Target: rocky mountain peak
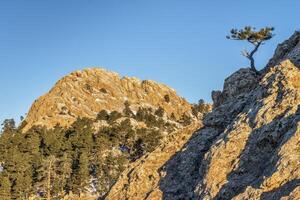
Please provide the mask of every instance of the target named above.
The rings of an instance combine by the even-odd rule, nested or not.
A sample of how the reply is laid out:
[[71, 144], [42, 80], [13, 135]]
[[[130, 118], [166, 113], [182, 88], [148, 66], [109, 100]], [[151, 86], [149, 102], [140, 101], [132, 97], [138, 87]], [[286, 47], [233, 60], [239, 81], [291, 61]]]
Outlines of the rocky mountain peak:
[[184, 99], [178, 96], [174, 90], [163, 84], [160, 84], [150, 80], [146, 80], [142, 81], [133, 77], [121, 77], [116, 73], [99, 68], [90, 68], [79, 71], [76, 71], [64, 77], [56, 83], [54, 87], [47, 93], [34, 102], [30, 110], [26, 119], [26, 125], [24, 130], [27, 130], [34, 125], [41, 125], [50, 128], [58, 124], [62, 126], [68, 126], [74, 122], [79, 117], [95, 118], [101, 110], [114, 111], [122, 112], [125, 106], [125, 102], [129, 103], [132, 110], [135, 111], [140, 107], [150, 107], [155, 108], [162, 107], [169, 116], [174, 116], [178, 119], [185, 113], [191, 112], [191, 105]]

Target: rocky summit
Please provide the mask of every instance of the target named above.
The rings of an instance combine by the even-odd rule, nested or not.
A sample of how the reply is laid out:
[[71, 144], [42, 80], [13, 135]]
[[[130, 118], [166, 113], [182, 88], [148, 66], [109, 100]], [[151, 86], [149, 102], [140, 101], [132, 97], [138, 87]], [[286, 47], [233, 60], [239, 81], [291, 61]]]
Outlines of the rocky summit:
[[92, 68], [74, 72], [58, 81], [52, 89], [46, 94], [34, 102], [26, 118], [26, 125], [23, 130], [25, 131], [34, 125], [38, 125], [45, 126], [49, 128], [53, 127], [58, 124], [62, 126], [68, 126], [74, 122], [78, 117], [96, 118], [97, 114], [102, 110], [113, 111], [117, 111], [121, 112], [125, 106], [125, 102], [130, 103], [131, 110], [136, 111], [140, 107], [150, 107], [155, 108], [162, 107], [169, 116], [174, 115], [178, 120], [184, 113], [191, 112], [191, 105], [184, 99], [178, 96], [175, 91], [163, 84], [159, 84], [150, 80], [146, 80], [142, 81], [136, 78], [121, 77], [116, 73], [107, 71], [100, 68]]
[[107, 196], [108, 200], [125, 199], [139, 200], [143, 199], [152, 200], [160, 199], [169, 200], [227, 200], [231, 199], [240, 200], [251, 199], [260, 200], [289, 199], [300, 200], [300, 70], [298, 61], [300, 60], [299, 48], [300, 36], [298, 31], [290, 39], [279, 45], [268, 65], [259, 75], [248, 69], [240, 69], [225, 80], [223, 91], [214, 91], [212, 95], [214, 106], [213, 110], [205, 116], [199, 130], [189, 135], [187, 130], [182, 132], [182, 136], [188, 136], [168, 142], [129, 166], [120, 177]]

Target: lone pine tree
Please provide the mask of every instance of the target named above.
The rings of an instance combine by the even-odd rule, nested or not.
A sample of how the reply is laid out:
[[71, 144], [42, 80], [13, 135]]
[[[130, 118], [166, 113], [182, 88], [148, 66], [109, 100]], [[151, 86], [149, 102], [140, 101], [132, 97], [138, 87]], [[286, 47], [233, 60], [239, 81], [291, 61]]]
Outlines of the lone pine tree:
[[268, 27], [262, 28], [258, 31], [254, 31], [257, 30], [253, 27], [249, 26], [245, 26], [244, 28], [239, 30], [237, 29], [233, 29], [230, 31], [230, 35], [226, 36], [227, 39], [236, 40], [245, 40], [252, 44], [254, 47], [254, 49], [250, 51], [250, 52], [246, 50], [242, 51], [242, 55], [246, 57], [246, 58], [250, 60], [250, 65], [252, 70], [256, 72], [257, 72], [255, 65], [254, 56], [260, 46], [264, 44], [264, 40], [265, 41], [269, 40], [275, 35], [271, 32], [274, 31], [274, 27]]

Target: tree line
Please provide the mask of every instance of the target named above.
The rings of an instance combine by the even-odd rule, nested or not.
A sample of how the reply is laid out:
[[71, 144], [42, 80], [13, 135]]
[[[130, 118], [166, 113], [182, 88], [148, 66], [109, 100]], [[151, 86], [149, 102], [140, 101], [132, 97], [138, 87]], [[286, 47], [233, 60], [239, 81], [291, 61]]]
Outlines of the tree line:
[[[14, 120], [5, 120], [3, 124], [3, 129], [0, 138], [0, 195], [2, 200], [19, 199], [27, 199], [32, 195], [47, 199], [60, 199], [70, 193], [78, 195], [88, 193], [96, 193], [103, 196], [115, 182], [127, 164], [154, 150], [159, 144], [163, 136], [162, 132], [170, 132], [176, 129], [174, 123], [170, 123], [173, 119], [167, 118], [164, 109], [160, 107], [155, 110], [151, 108], [139, 108], [136, 113], [132, 112], [129, 104], [125, 104], [125, 110], [121, 113], [116, 111], [110, 112], [103, 110], [99, 113], [96, 119], [79, 118], [68, 128], [62, 127], [58, 125], [51, 129], [39, 126], [35, 126], [23, 134], [21, 131], [26, 122], [25, 120], [19, 127], [16, 127]], [[105, 121], [108, 126], [102, 126], [99, 130], [95, 130], [94, 124], [100, 121]], [[134, 127], [131, 122], [131, 118], [138, 122], [142, 122], [147, 126], [141, 127]], [[181, 123], [187, 124], [191, 123], [191, 118], [186, 114], [182, 119]]]

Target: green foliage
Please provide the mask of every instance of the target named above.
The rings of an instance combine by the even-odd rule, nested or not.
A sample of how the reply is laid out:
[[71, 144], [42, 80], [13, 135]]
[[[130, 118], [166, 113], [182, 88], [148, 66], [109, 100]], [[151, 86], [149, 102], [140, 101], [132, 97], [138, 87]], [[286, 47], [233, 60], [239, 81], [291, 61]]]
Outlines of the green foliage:
[[16, 199], [28, 199], [29, 196], [33, 193], [32, 182], [32, 178], [30, 175], [30, 171], [27, 171], [29, 172], [17, 174], [16, 178], [14, 182], [15, 183], [12, 192], [12, 197]]
[[98, 114], [96, 119], [99, 120], [106, 120], [107, 121], [109, 119], [109, 115], [107, 111], [105, 110], [101, 110]]
[[227, 36], [227, 39], [240, 40], [246, 40], [251, 43], [255, 45], [264, 41], [270, 40], [274, 35], [273, 36], [272, 31], [274, 31], [274, 27], [269, 27], [261, 28], [260, 30], [256, 31], [254, 27], [249, 26], [245, 26], [244, 28], [239, 30], [237, 29], [232, 29], [229, 36]]
[[90, 181], [90, 180], [89, 159], [87, 153], [88, 152], [83, 151], [78, 157], [76, 160], [74, 160], [72, 168], [73, 168], [73, 172], [71, 175], [71, 190], [76, 194], [80, 194], [86, 192], [86, 191], [88, 188]]
[[207, 104], [205, 104], [204, 100], [200, 99], [198, 103], [199, 104], [194, 104], [192, 107], [192, 112], [194, 116], [198, 117], [198, 115], [199, 113], [204, 114], [208, 113], [210, 110], [210, 106]]
[[135, 119], [139, 121], [143, 121], [146, 117], [147, 116], [149, 111], [147, 110], [149, 109], [145, 108], [139, 107], [139, 108], [135, 116]]
[[191, 124], [192, 123], [192, 119], [189, 115], [185, 114], [184, 113], [181, 117], [181, 119], [179, 121], [182, 125], [187, 126]]
[[123, 113], [126, 117], [130, 117], [134, 116], [134, 114], [130, 108], [130, 103], [127, 101], [125, 101], [124, 105], [125, 107], [123, 111]]
[[[154, 127], [162, 128], [164, 124], [164, 122], [159, 116], [158, 118], [151, 112], [153, 112], [152, 109], [146, 108], [142, 108], [140, 107], [137, 112], [135, 116], [135, 118], [136, 120], [144, 122], [149, 128]], [[162, 112], [162, 109], [161, 111], [158, 112]], [[162, 113], [157, 113], [160, 114]]]
[[9, 177], [6, 176], [2, 174], [0, 176], [0, 196], [2, 200], [11, 200], [11, 187], [12, 185], [10, 181]]
[[2, 124], [2, 132], [10, 132], [10, 133], [14, 131], [16, 128], [15, 120], [13, 119], [5, 119], [3, 123]]
[[168, 94], [164, 96], [164, 98], [165, 102], [169, 103], [170, 101], [170, 96]]
[[[98, 115], [96, 120], [106, 120], [109, 125], [96, 131], [93, 124], [95, 120], [84, 118], [78, 118], [69, 128], [63, 128], [58, 125], [48, 131], [45, 127], [35, 126], [23, 134], [16, 128], [13, 120], [9, 120], [5, 121], [3, 131], [0, 137], [0, 154], [1, 166], [4, 170], [0, 174], [0, 194], [7, 194], [8, 199], [25, 199], [32, 195], [39, 195], [40, 198], [62, 199], [65, 195], [71, 193], [79, 195], [86, 192], [90, 188], [90, 184], [94, 184], [100, 194], [104, 195], [116, 181], [128, 163], [154, 150], [160, 143], [162, 131], [171, 130], [173, 125], [163, 120], [164, 111], [161, 107], [154, 111], [152, 108], [139, 108], [136, 115], [131, 111], [128, 103], [124, 108], [129, 108], [126, 112], [120, 113], [116, 111], [109, 113], [105, 111], [101, 111]], [[148, 126], [144, 128], [134, 127], [132, 123], [133, 119], [139, 122], [143, 122]], [[120, 123], [116, 123], [116, 120], [121, 118]]]
[[36, 169], [37, 175], [37, 183], [35, 184], [39, 189], [40, 192], [44, 194], [42, 195], [45, 197], [52, 197], [56, 191], [54, 186], [58, 181], [59, 183], [59, 179], [57, 179], [56, 168], [56, 164], [57, 160], [55, 156], [51, 155], [51, 156], [45, 158], [41, 160], [41, 162], [37, 165]]
[[257, 31], [254, 27], [249, 26], [245, 26], [244, 28], [239, 30], [237, 29], [233, 29], [230, 31], [230, 35], [226, 36], [227, 39], [236, 40], [243, 40], [247, 41], [253, 45], [254, 45], [254, 49], [249, 52], [245, 50], [243, 52], [242, 50], [242, 55], [249, 59], [251, 65], [251, 69], [257, 72], [256, 67], [255, 69], [254, 59], [253, 57], [255, 53], [261, 45], [263, 45], [265, 41], [270, 40], [274, 35], [272, 32], [274, 31], [274, 27], [269, 27], [261, 28], [261, 29]]
[[139, 137], [134, 144], [134, 150], [131, 156], [132, 160], [135, 160], [139, 158], [146, 153], [152, 152], [159, 144], [162, 137], [161, 132], [157, 130], [153, 129], [148, 129], [142, 128], [137, 130], [137, 135], [139, 135]]
[[57, 188], [58, 194], [61, 194], [63, 196], [68, 192], [70, 187], [69, 184], [69, 180], [71, 176], [72, 172], [72, 158], [69, 154], [65, 152], [58, 160], [57, 163], [57, 173], [59, 180], [56, 184]]
[[176, 117], [174, 113], [172, 113], [170, 117], [171, 120], [176, 121]]
[[159, 117], [163, 117], [165, 112], [165, 111], [160, 105], [159, 108], [155, 111], [155, 115]]
[[114, 112], [111, 112], [109, 116], [108, 123], [111, 124], [113, 123], [118, 119], [122, 117], [122, 114], [116, 111], [112, 111]]

